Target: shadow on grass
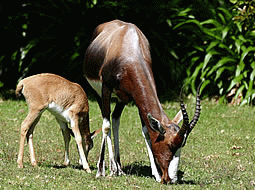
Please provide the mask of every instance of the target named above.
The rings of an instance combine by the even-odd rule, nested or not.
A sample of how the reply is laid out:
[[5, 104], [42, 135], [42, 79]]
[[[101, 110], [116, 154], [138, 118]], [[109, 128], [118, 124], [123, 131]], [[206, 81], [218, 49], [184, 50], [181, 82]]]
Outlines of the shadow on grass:
[[[63, 165], [59, 165], [55, 164], [56, 165], [47, 165], [47, 167], [52, 168], [50, 167], [57, 169], [63, 169], [68, 167], [79, 170], [83, 170], [83, 166], [79, 165], [71, 165], [67, 166]], [[96, 170], [98, 169], [92, 166], [90, 166], [90, 169], [92, 170]]]
[[[147, 177], [154, 178], [154, 176], [152, 174], [151, 167], [146, 165], [145, 166], [143, 162], [135, 162], [130, 165], [124, 167], [123, 170], [127, 175], [135, 175], [141, 177]], [[178, 174], [177, 172], [178, 178], [178, 184], [186, 184], [195, 185], [196, 183], [194, 181], [190, 180], [189, 181], [183, 180], [183, 178], [184, 172], [178, 170]]]
[[[135, 162], [129, 165], [123, 167], [123, 170], [126, 175], [134, 175], [140, 177], [145, 177], [154, 178], [154, 176], [152, 174], [151, 167], [144, 164], [144, 162], [140, 161], [142, 162]], [[183, 184], [196, 185], [196, 183], [194, 181], [190, 180], [183, 180], [184, 172], [178, 170], [177, 176], [178, 174], [178, 180], [177, 184]], [[54, 164], [56, 165], [47, 165], [47, 167], [51, 167], [57, 169], [63, 169], [68, 167], [79, 170], [83, 170], [83, 167], [79, 165], [70, 165], [68, 166], [60, 165]], [[96, 167], [90, 166], [90, 168], [92, 171], [97, 169]]]
[[154, 177], [152, 176], [151, 167], [149, 166], [145, 166], [143, 162], [135, 162], [130, 165], [126, 166], [123, 167], [123, 171], [128, 175], [134, 175], [142, 177]]

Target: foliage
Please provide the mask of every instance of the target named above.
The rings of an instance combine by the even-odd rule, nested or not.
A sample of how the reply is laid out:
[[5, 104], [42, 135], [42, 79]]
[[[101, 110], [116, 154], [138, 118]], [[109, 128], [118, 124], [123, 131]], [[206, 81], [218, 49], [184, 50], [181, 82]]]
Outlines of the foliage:
[[143, 32], [150, 42], [153, 65], [153, 71], [160, 99], [172, 100], [178, 97], [181, 88], [186, 81], [186, 93], [194, 92], [202, 78], [206, 79], [202, 87], [204, 96], [218, 96], [221, 103], [232, 94], [235, 100], [250, 104], [254, 98], [253, 84], [254, 74], [254, 33], [252, 29], [254, 6], [253, 1], [233, 1], [214, 0], [210, 1], [198, 0], [192, 1], [188, 4], [183, 0], [165, 1], [167, 0], [150, 1], [145, 4], [143, 2], [131, 0], [109, 1], [88, 0], [84, 1], [63, 1], [53, 2], [49, 0], [43, 2], [31, 1], [21, 1], [14, 5], [9, 2], [2, 3], [0, 9], [8, 11], [0, 11], [1, 21], [0, 28], [2, 33], [1, 38], [3, 49], [0, 54], [0, 88], [15, 88], [17, 81], [22, 78], [34, 74], [45, 72], [55, 73], [74, 81], [83, 84], [82, 64], [85, 50], [89, 44], [93, 30], [98, 24], [115, 19], [119, 19], [136, 24]]
[[56, 2], [45, 0], [47, 1], [20, 1], [14, 4], [11, 2], [5, 2], [0, 5], [1, 12], [0, 14], [1, 22], [0, 26], [1, 34], [1, 42], [2, 50], [0, 54], [0, 80], [5, 88], [15, 88], [17, 81], [21, 78], [34, 74], [45, 72], [50, 72], [62, 75], [71, 79], [75, 78], [78, 80], [75, 76], [82, 77], [82, 58], [86, 49], [84, 45], [91, 39], [86, 36], [91, 36], [93, 29], [89, 30], [81, 21], [91, 13], [88, 10], [93, 6], [93, 1], [60, 1]]
[[88, 0], [80, 1], [73, 0], [67, 1], [58, 1], [54, 2], [50, 0], [40, 1], [19, 1], [14, 5], [10, 1], [6, 1], [0, 5], [0, 16], [1, 44], [3, 48], [0, 54], [0, 85], [4, 88], [11, 89], [15, 88], [17, 81], [24, 77], [43, 72], [50, 72], [58, 74], [76, 82], [83, 83], [83, 79], [82, 64], [85, 50], [89, 44], [94, 28], [99, 24], [115, 19], [119, 19], [136, 24], [143, 32], [150, 41], [152, 57], [154, 65], [153, 70], [159, 95], [172, 100], [174, 95], [178, 97], [179, 92], [186, 74], [187, 63], [181, 63], [182, 57], [188, 53], [193, 43], [199, 44], [199, 38], [189, 38], [188, 35], [189, 30], [181, 32], [186, 34], [187, 44], [178, 33], [176, 34], [173, 28], [179, 21], [183, 21], [186, 8], [189, 8], [194, 16], [200, 20], [209, 19], [215, 6], [226, 6], [225, 2], [221, 0], [213, 0], [209, 2], [202, 0], [197, 0], [189, 2], [182, 0], [176, 0], [168, 1], [164, 0], [154, 1], [150, 0], [145, 3], [133, 0], [107, 1]]
[[238, 22], [239, 22], [243, 25], [245, 30], [252, 29], [254, 29], [255, 25], [255, 0], [231, 0], [229, 1], [236, 5], [234, 11], [236, 16], [234, 18], [235, 21]]
[[[141, 124], [138, 111], [135, 106], [127, 106], [125, 109], [121, 118], [120, 129], [120, 158], [126, 174], [125, 176], [95, 178], [97, 170], [97, 161], [99, 156], [101, 141], [101, 134], [94, 139], [94, 148], [90, 151], [88, 161], [92, 170], [91, 174], [84, 172], [79, 165], [79, 157], [74, 139], [70, 141], [70, 157], [71, 165], [68, 167], [63, 167], [64, 155], [64, 143], [61, 131], [55, 119], [49, 112], [45, 112], [42, 116], [34, 131], [34, 139], [35, 153], [39, 166], [34, 168], [29, 161], [29, 153], [28, 146], [25, 146], [24, 163], [24, 169], [18, 169], [16, 162], [19, 144], [20, 126], [28, 111], [26, 104], [22, 101], [12, 101], [0, 101], [0, 185], [0, 189], [181, 189], [213, 189], [217, 188], [222, 189], [254, 189], [255, 185], [254, 176], [255, 164], [254, 166], [255, 157], [254, 136], [255, 130], [254, 126], [255, 118], [250, 116], [255, 115], [255, 108], [245, 107], [237, 108], [226, 105], [219, 105], [206, 101], [202, 102], [202, 113], [198, 123], [190, 135], [185, 147], [183, 147], [179, 169], [180, 183], [175, 185], [163, 185], [155, 181], [151, 174], [150, 164], [146, 146], [141, 131]], [[91, 131], [101, 127], [102, 121], [100, 111], [96, 102], [89, 101], [90, 107], [90, 111]], [[163, 105], [167, 114], [172, 119], [179, 109], [179, 105], [176, 103], [167, 103]], [[108, 156], [106, 156], [106, 175], [109, 175], [108, 160]], [[188, 113], [193, 113], [193, 107], [188, 105]], [[188, 101], [187, 104], [191, 105], [194, 101]]]
[[237, 103], [246, 104], [251, 104], [255, 97], [254, 83], [255, 71], [255, 59], [254, 54], [255, 50], [254, 46], [255, 40], [255, 31], [243, 30], [239, 22], [233, 22], [231, 13], [229, 10], [222, 8], [217, 8], [215, 12], [215, 18], [206, 20], [201, 22], [195, 19], [186, 20], [175, 26], [175, 30], [180, 30], [180, 28], [186, 27], [191, 25], [196, 27], [195, 31], [199, 37], [200, 36], [203, 41], [199, 46], [193, 45], [193, 51], [185, 57], [183, 61], [188, 61], [192, 63], [187, 70], [188, 76], [186, 80], [186, 85], [191, 87], [195, 95], [197, 83], [203, 79], [206, 79], [201, 89], [207, 96], [218, 95], [220, 96], [220, 102], [223, 102], [224, 100], [232, 95], [234, 99]]

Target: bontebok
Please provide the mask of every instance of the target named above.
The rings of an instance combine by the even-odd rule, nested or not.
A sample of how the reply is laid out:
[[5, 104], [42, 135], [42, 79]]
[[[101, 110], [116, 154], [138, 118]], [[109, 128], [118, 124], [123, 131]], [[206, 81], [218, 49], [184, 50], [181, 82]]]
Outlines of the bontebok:
[[[157, 96], [156, 87], [152, 71], [152, 65], [148, 41], [145, 36], [135, 25], [117, 20], [99, 25], [95, 30], [91, 43], [86, 52], [84, 62], [84, 72], [87, 79], [93, 83], [98, 82], [102, 84], [101, 94], [102, 98], [101, 110], [103, 117], [103, 124], [102, 128], [103, 134], [103, 138], [101, 148], [101, 154], [99, 158], [97, 176], [105, 176], [104, 152], [106, 140], [108, 145], [111, 175], [118, 175], [123, 174], [121, 167], [119, 149], [119, 129], [120, 117], [125, 105], [131, 100], [135, 100], [134, 101], [139, 110], [142, 126], [142, 130], [148, 150], [152, 171], [157, 181], [164, 183], [177, 182], [177, 170], [180, 157], [181, 147], [187, 136], [196, 123], [200, 113], [200, 99], [197, 95], [197, 104], [196, 115], [190, 123], [185, 108], [182, 103], [181, 110], [171, 121], [165, 113], [161, 105]], [[114, 138], [114, 147], [115, 154], [113, 154], [111, 137], [110, 108], [110, 100], [113, 92], [118, 96], [119, 102], [117, 103], [112, 115], [112, 126]], [[184, 121], [181, 129], [177, 126], [182, 119], [184, 114]]]

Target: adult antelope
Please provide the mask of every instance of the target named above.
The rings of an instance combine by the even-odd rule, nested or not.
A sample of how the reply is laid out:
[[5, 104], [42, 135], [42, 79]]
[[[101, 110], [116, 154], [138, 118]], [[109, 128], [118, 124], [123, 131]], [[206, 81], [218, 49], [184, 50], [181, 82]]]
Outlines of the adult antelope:
[[[64, 165], [69, 165], [70, 162], [68, 157], [69, 151], [70, 134], [75, 137], [80, 157], [80, 163], [87, 172], [91, 173], [87, 160], [89, 150], [93, 147], [93, 143], [92, 139], [102, 130], [100, 129], [90, 134], [89, 121], [89, 107], [87, 97], [84, 91], [80, 85], [69, 81], [57, 75], [51, 74], [39, 74], [24, 79], [19, 82], [16, 89], [16, 93], [19, 97], [23, 93], [29, 108], [29, 113], [22, 123], [21, 128], [20, 145], [17, 163], [19, 168], [23, 168], [23, 161], [25, 137], [26, 137], [29, 145], [30, 159], [32, 165], [36, 166], [37, 164], [34, 151], [33, 142], [33, 131], [42, 114], [45, 110], [49, 110], [54, 115], [62, 130], [65, 144], [65, 158]], [[71, 126], [71, 129], [68, 128], [68, 122]]]
[[[126, 103], [133, 99], [138, 108], [142, 125], [142, 130], [148, 150], [152, 171], [157, 181], [164, 183], [177, 182], [177, 170], [180, 157], [181, 146], [188, 134], [195, 125], [200, 114], [200, 103], [199, 94], [197, 97], [197, 104], [196, 113], [191, 123], [189, 121], [186, 110], [182, 102], [181, 109], [174, 119], [170, 120], [165, 113], [158, 99], [153, 75], [151, 65], [151, 59], [148, 41], [144, 35], [135, 25], [117, 20], [116, 20], [99, 25], [94, 31], [92, 41], [85, 54], [84, 65], [84, 71], [85, 75], [92, 86], [96, 82], [101, 82], [102, 86], [102, 104], [101, 108], [103, 119], [102, 132], [103, 130], [103, 138], [101, 148], [101, 154], [99, 158], [97, 176], [105, 176], [105, 166], [104, 161], [105, 143], [108, 142], [110, 166], [111, 175], [116, 175], [123, 174], [121, 168], [119, 150], [119, 132], [118, 132], [121, 114]], [[119, 99], [112, 115], [112, 126], [114, 138], [115, 158], [113, 154], [111, 139], [110, 118], [110, 101], [113, 90]], [[180, 129], [177, 124], [182, 120], [184, 114], [184, 122]], [[161, 169], [162, 177], [158, 171], [157, 166]]]

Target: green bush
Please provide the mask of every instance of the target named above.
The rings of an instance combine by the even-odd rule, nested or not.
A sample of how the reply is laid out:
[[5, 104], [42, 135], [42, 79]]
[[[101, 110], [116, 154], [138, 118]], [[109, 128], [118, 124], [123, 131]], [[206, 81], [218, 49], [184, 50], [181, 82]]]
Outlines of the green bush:
[[196, 26], [197, 35], [200, 35], [203, 42], [200, 46], [195, 45], [192, 52], [185, 57], [182, 61], [189, 61], [190, 63], [187, 72], [186, 86], [191, 88], [194, 95], [198, 84], [203, 78], [205, 81], [201, 88], [203, 94], [207, 96], [218, 95], [221, 103], [232, 94], [234, 94], [233, 99], [242, 105], [245, 104], [251, 104], [255, 97], [254, 83], [255, 71], [255, 56], [254, 58], [255, 48], [254, 44], [255, 40], [255, 31], [247, 30], [243, 30], [242, 25], [238, 22], [234, 22], [232, 14], [229, 10], [222, 8], [218, 8], [215, 12], [215, 18], [200, 22], [195, 19], [191, 19], [181, 22], [174, 27], [175, 30], [179, 30], [183, 27], [186, 27], [191, 25]]
[[250, 29], [254, 29], [255, 27], [255, 0], [230, 0], [235, 6], [234, 11], [233, 9], [235, 17], [234, 18], [235, 21], [238, 22], [242, 23], [244, 29], [246, 30]]

